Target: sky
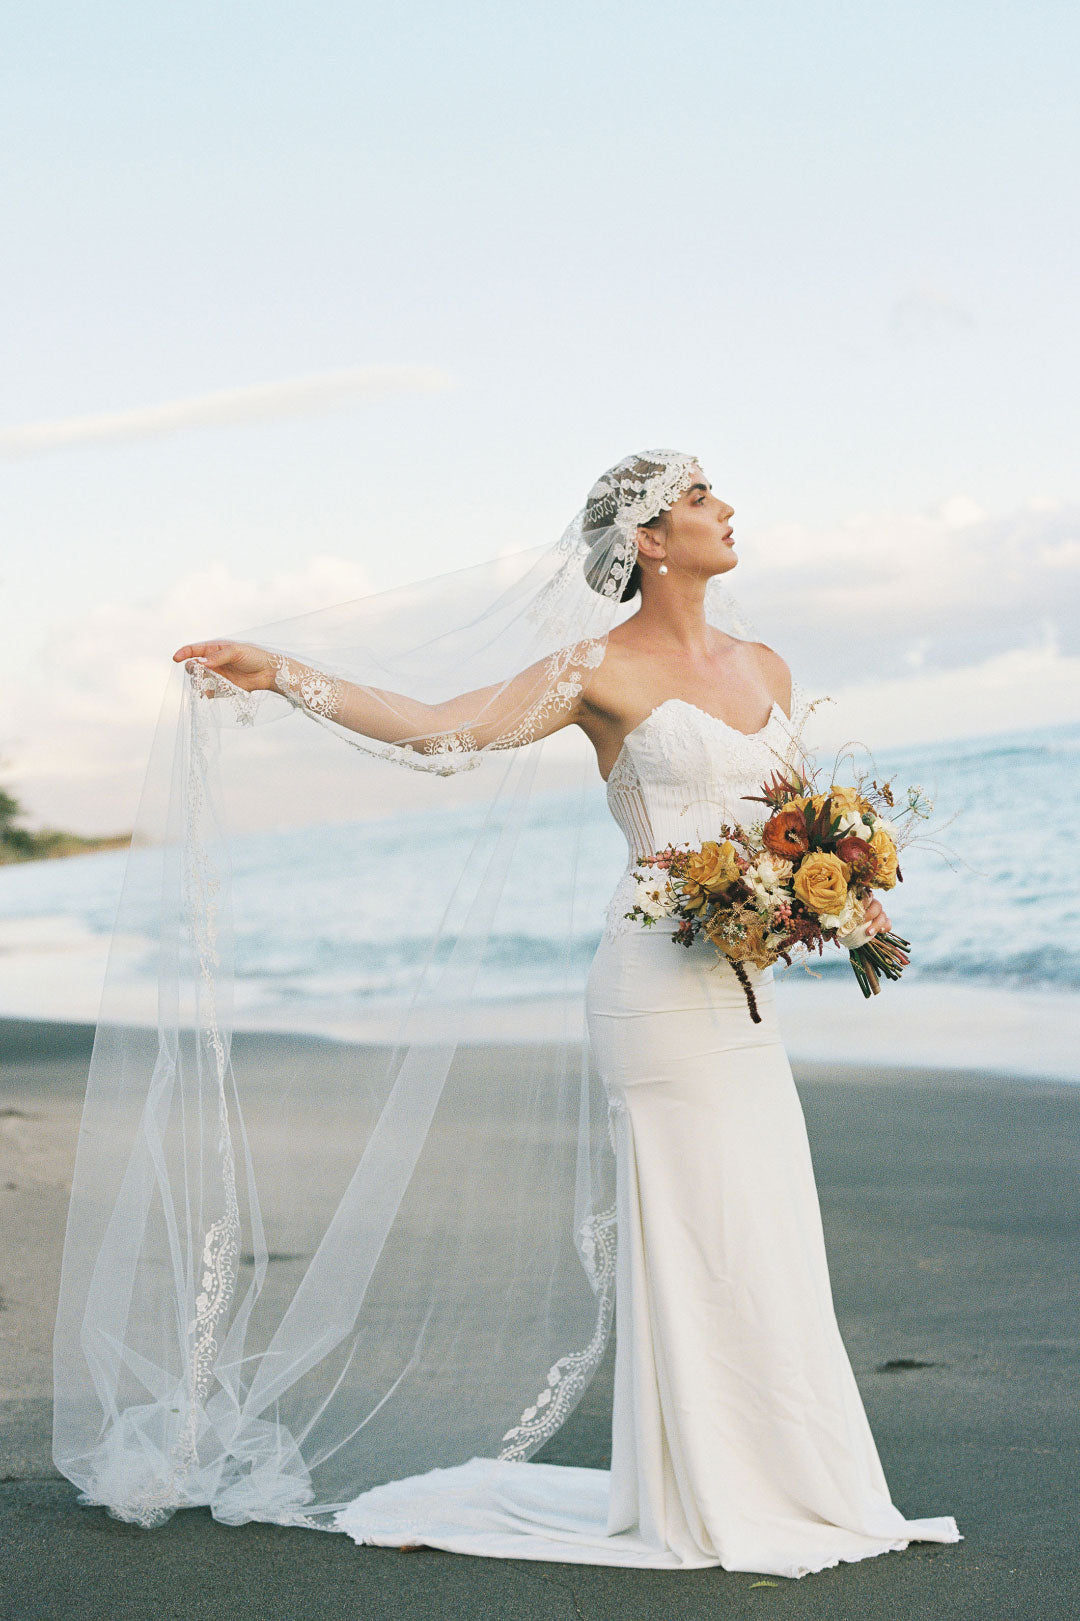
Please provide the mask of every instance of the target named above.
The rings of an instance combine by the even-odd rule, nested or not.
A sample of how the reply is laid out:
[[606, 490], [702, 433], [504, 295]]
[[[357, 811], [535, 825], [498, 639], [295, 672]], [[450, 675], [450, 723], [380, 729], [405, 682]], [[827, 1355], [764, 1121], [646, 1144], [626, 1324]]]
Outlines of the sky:
[[104, 1], [22, 8], [5, 20], [0, 76], [5, 223], [0, 255], [5, 364], [0, 373], [0, 782], [18, 793], [34, 821], [98, 832], [130, 825], [173, 647], [555, 539], [601, 470], [632, 449], [669, 444], [694, 452], [736, 513], [740, 591], [760, 632], [803, 676], [836, 692], [838, 718], [885, 744], [1080, 719], [1080, 493], [1076, 427], [1080, 11], [1056, 0], [883, 4], [765, 0], [690, 4], [343, 4], [152, 7]]

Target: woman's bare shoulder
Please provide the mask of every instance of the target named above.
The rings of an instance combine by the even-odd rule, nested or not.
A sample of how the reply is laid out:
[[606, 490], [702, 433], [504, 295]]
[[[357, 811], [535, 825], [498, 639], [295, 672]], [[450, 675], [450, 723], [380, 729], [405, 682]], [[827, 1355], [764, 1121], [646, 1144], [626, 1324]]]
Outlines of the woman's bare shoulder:
[[763, 676], [770, 690], [785, 709], [789, 707], [792, 691], [793, 676], [789, 666], [782, 656], [764, 642], [754, 642], [750, 644], [753, 649]]

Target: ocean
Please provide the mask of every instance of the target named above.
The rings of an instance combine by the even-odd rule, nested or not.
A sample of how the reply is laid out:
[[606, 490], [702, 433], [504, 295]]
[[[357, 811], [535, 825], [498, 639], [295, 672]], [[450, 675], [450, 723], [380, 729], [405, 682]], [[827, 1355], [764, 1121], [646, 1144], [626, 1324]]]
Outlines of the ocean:
[[[936, 805], [929, 831], [903, 858], [904, 883], [885, 899], [894, 925], [914, 946], [904, 984], [979, 989], [996, 996], [1080, 992], [1080, 916], [1073, 819], [1080, 796], [1080, 725], [878, 752], [877, 766], [897, 784], [919, 783]], [[479, 804], [449, 811], [437, 830], [408, 816], [248, 834], [234, 849], [237, 1023], [285, 1028], [297, 1022], [339, 1030], [401, 996], [429, 945], [429, 929], [409, 900], [426, 876], [453, 873], [476, 833], [485, 808]], [[96, 1020], [106, 946], [115, 922], [126, 851], [107, 852], [0, 868], [0, 1015]], [[625, 845], [598, 790], [588, 812], [579, 869], [585, 885], [570, 933], [562, 897], [546, 895], [543, 880], [566, 824], [567, 802], [558, 794], [537, 795], [483, 966], [478, 990], [493, 1007], [574, 995], [597, 944], [607, 900], [625, 863]], [[153, 886], [139, 883], [140, 854], [134, 856], [125, 912], [128, 939], [154, 927]], [[146, 1011], [153, 989], [149, 948], [141, 986], [137, 950], [124, 954], [132, 969], [131, 1006]], [[832, 951], [813, 964], [827, 982], [852, 979], [844, 954]], [[905, 993], [888, 985], [879, 1001]], [[1050, 1007], [1072, 1008], [1069, 995]]]

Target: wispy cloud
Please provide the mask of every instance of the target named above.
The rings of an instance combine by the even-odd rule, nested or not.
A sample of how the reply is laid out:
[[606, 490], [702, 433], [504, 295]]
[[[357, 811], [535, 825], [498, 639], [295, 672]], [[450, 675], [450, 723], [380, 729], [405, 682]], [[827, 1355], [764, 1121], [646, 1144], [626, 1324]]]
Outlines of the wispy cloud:
[[18, 459], [49, 451], [83, 445], [118, 443], [187, 430], [323, 413], [358, 400], [396, 393], [430, 393], [453, 387], [451, 376], [434, 367], [395, 365], [371, 365], [310, 374], [272, 382], [228, 388], [121, 411], [93, 413], [74, 417], [44, 420], [0, 429], [0, 459]]

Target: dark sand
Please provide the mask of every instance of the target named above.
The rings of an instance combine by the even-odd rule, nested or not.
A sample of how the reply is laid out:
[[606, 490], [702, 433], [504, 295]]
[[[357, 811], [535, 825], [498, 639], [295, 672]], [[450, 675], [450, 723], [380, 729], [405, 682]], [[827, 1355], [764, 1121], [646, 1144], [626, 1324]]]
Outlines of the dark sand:
[[[80, 1506], [50, 1459], [50, 1342], [69, 1177], [91, 1034], [88, 1028], [0, 1020], [0, 1194], [4, 1239], [0, 1278], [0, 1388], [2, 1411], [0, 1616], [16, 1621], [162, 1621], [362, 1618], [590, 1621], [771, 1616], [910, 1621], [1027, 1617], [1051, 1621], [1080, 1614], [1080, 1086], [967, 1073], [797, 1065], [819, 1188], [837, 1312], [895, 1502], [908, 1515], [954, 1514], [965, 1540], [954, 1545], [922, 1544], [791, 1581], [722, 1571], [642, 1572], [358, 1548], [344, 1537], [265, 1526], [222, 1527], [203, 1511], [185, 1511], [149, 1534]], [[597, 1466], [607, 1461], [610, 1364], [543, 1457]], [[266, 1042], [266, 1063], [326, 1063], [329, 1049], [293, 1038], [245, 1038]]]

